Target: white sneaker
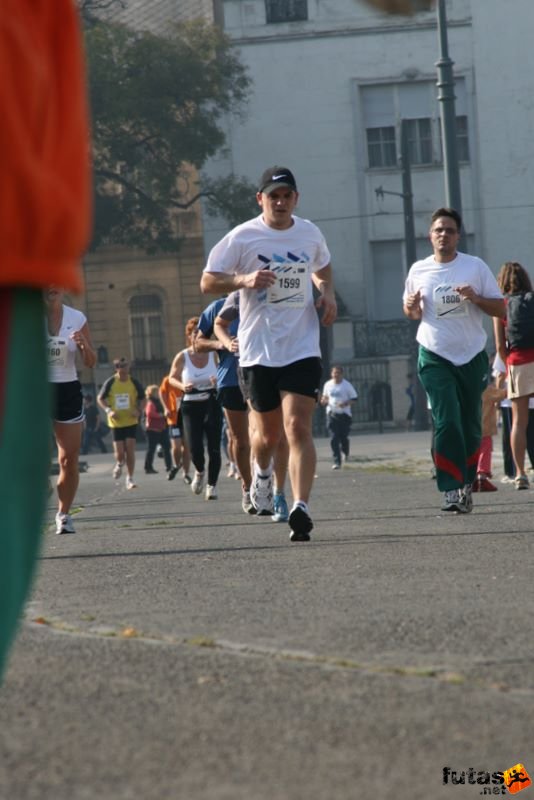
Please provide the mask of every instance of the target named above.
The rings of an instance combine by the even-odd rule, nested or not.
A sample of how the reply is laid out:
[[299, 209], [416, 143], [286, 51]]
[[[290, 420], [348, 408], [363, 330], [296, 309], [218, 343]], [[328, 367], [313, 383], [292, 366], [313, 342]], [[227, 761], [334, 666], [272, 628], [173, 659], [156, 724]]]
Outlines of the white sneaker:
[[205, 499], [208, 500], [213, 500], [218, 499], [217, 491], [215, 486], [208, 485], [206, 486]]
[[117, 462], [113, 470], [113, 477], [114, 479], [118, 479], [121, 477], [123, 464], [118, 462]]
[[191, 488], [192, 492], [198, 495], [202, 492], [203, 487], [204, 483], [204, 473], [195, 472], [194, 478], [191, 483]]
[[254, 506], [251, 501], [250, 492], [246, 490], [243, 490], [242, 495], [242, 508], [245, 514], [256, 515], [256, 510]]
[[72, 520], [69, 514], [62, 512], [58, 512], [55, 518], [56, 530], [56, 534], [74, 534], [75, 530], [73, 525]]
[[133, 479], [128, 475], [126, 478], [126, 488], [127, 490], [131, 490], [137, 488], [137, 485]]
[[257, 515], [262, 516], [271, 516], [274, 512], [273, 499], [272, 476], [262, 477], [255, 472], [250, 489], [250, 495], [251, 501], [256, 511]]

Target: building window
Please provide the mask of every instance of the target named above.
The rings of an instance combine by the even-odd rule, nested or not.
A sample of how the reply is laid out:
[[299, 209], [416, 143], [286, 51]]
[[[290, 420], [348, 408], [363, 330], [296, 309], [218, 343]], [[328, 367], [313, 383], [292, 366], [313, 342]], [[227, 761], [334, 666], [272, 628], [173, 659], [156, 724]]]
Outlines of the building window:
[[146, 361], [163, 359], [165, 355], [162, 312], [162, 305], [160, 297], [154, 294], [136, 295], [132, 297], [129, 304], [132, 351], [134, 361]]
[[304, 21], [308, 19], [308, 15], [307, 0], [266, 0], [266, 19], [267, 23], [276, 23], [300, 21]]
[[418, 165], [431, 164], [434, 162], [433, 153], [432, 128], [432, 122], [430, 118], [406, 119], [407, 127], [408, 147], [409, 159], [411, 165]]
[[368, 156], [370, 168], [387, 167], [395, 166], [397, 162], [395, 127], [393, 126], [386, 127], [368, 128], [367, 133]]
[[[367, 140], [368, 166], [371, 170], [396, 166], [400, 147], [402, 121], [406, 121], [407, 127], [410, 164], [422, 166], [441, 164], [443, 160], [440, 111], [435, 92], [435, 84], [428, 82], [418, 82], [410, 84], [393, 84], [365, 86], [361, 90], [363, 119]], [[469, 162], [468, 118], [466, 113], [467, 99], [465, 84], [460, 78], [455, 87], [457, 94], [456, 107], [457, 145], [458, 161]]]

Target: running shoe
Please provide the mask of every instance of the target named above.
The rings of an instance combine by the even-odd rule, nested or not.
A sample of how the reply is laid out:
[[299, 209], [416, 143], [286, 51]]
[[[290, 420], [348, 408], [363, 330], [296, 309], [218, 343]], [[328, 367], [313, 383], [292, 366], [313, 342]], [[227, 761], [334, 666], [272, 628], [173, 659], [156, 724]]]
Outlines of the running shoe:
[[285, 496], [283, 492], [275, 492], [273, 502], [274, 513], [272, 514], [271, 518], [273, 522], [286, 522], [289, 518], [289, 510]]
[[202, 492], [203, 487], [204, 483], [204, 473], [195, 472], [195, 475], [191, 483], [191, 488], [192, 492], [198, 495]]
[[272, 476], [262, 477], [258, 474], [254, 474], [250, 490], [250, 498], [258, 516], [270, 516], [274, 513], [273, 502]]
[[192, 481], [191, 477], [189, 474], [185, 473], [183, 475], [183, 480], [186, 485], [191, 485]]
[[461, 502], [463, 506], [463, 513], [470, 513], [473, 508], [473, 502], [472, 493], [473, 489], [472, 484], [465, 484], [462, 490], [460, 490]]
[[256, 509], [251, 501], [250, 492], [246, 490], [243, 490], [242, 499], [242, 508], [245, 514], [256, 515]]
[[55, 518], [56, 534], [74, 534], [75, 530], [73, 525], [72, 520], [69, 514], [62, 512], [58, 512]]
[[289, 515], [289, 525], [291, 529], [290, 536], [290, 541], [294, 542], [299, 541], [310, 541], [310, 533], [313, 528], [313, 523], [309, 515], [307, 507], [303, 502], [297, 502]]
[[137, 485], [133, 479], [133, 478], [128, 475], [126, 478], [126, 483], [125, 481], [126, 488], [127, 490], [131, 490], [137, 488]]
[[114, 479], [118, 479], [121, 477], [123, 464], [118, 462], [117, 462], [113, 470], [113, 477]]
[[332, 465], [331, 469], [334, 470], [339, 470], [341, 466], [340, 463], [336, 462]]
[[214, 500], [218, 499], [218, 497], [217, 490], [215, 486], [208, 485], [206, 486], [205, 499], [208, 500]]
[[175, 480], [174, 479], [178, 472], [178, 467], [174, 466], [173, 467], [172, 466], [168, 472], [167, 479], [169, 481]]
[[524, 474], [522, 475], [518, 475], [514, 480], [516, 490], [528, 490], [530, 486], [528, 476]]
[[464, 492], [465, 488], [461, 490], [456, 489], [445, 492], [444, 502], [441, 508], [444, 511], [463, 513], [467, 513], [472, 510], [471, 486], [469, 489], [468, 498]]

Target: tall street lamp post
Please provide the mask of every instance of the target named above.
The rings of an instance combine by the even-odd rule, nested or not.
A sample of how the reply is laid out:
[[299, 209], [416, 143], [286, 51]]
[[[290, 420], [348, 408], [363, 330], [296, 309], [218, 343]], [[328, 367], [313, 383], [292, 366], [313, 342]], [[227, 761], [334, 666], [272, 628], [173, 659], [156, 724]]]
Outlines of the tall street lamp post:
[[448, 47], [446, 8], [446, 0], [437, 0], [437, 19], [440, 53], [440, 59], [436, 64], [438, 75], [438, 100], [441, 104], [441, 124], [444, 166], [445, 193], [446, 205], [455, 209], [461, 214], [462, 209], [460, 179], [457, 153], [456, 120], [453, 63], [449, 56]]

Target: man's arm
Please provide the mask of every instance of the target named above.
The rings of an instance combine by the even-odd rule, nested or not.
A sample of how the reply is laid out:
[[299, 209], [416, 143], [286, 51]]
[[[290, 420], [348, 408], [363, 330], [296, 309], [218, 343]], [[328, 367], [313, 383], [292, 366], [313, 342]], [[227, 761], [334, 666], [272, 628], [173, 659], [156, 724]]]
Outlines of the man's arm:
[[329, 264], [312, 274], [312, 280], [320, 295], [316, 303], [316, 307], [324, 309], [321, 319], [321, 324], [325, 326], [331, 325], [335, 320], [337, 316], [337, 304], [335, 296], [333, 277], [331, 265]]
[[219, 351], [224, 349], [222, 342], [217, 339], [208, 338], [203, 332], [199, 330], [196, 337], [195, 342], [195, 351], [199, 353], [203, 353], [211, 351]]
[[506, 313], [505, 308], [505, 303], [503, 298], [486, 298], [478, 295], [470, 285], [462, 285], [455, 288], [462, 298], [468, 300], [479, 307], [483, 312], [492, 317], [505, 318]]
[[416, 320], [420, 320], [422, 315], [421, 296], [420, 290], [416, 292], [408, 294], [403, 305], [403, 312], [409, 319]]
[[203, 272], [201, 278], [200, 287], [202, 294], [225, 294], [242, 288], [255, 289], [259, 290], [267, 288], [276, 282], [276, 277], [275, 273], [268, 269], [264, 269], [245, 274], [230, 274], [223, 272]]

